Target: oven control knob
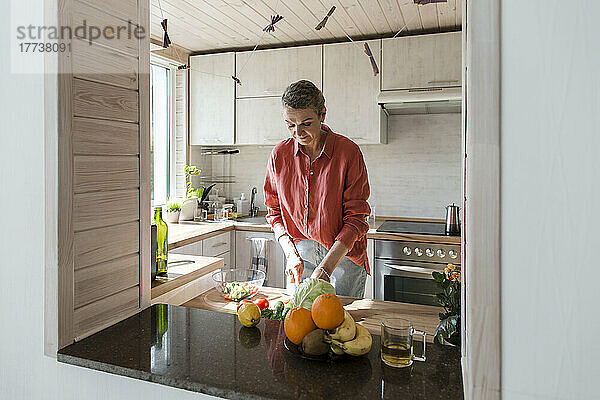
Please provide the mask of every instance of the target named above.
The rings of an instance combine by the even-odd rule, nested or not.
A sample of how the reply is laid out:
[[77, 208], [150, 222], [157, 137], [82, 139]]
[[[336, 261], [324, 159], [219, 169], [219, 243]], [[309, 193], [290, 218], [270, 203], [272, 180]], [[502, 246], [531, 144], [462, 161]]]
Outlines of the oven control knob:
[[410, 247], [406, 246], [403, 249], [403, 253], [406, 255], [411, 255], [411, 251], [412, 252]]
[[423, 253], [421, 249], [417, 247], [417, 248], [414, 249], [415, 254], [420, 257], [420, 255], [421, 257]]
[[437, 252], [438, 257], [442, 258], [446, 257], [444, 256], [446, 255], [444, 250], [440, 249], [438, 249]]
[[449, 258], [455, 259], [457, 258], [457, 254], [454, 250], [450, 250], [448, 253], [448, 255], [451, 257]]
[[434, 253], [430, 248], [427, 248], [425, 251], [426, 256], [429, 257], [433, 257]]

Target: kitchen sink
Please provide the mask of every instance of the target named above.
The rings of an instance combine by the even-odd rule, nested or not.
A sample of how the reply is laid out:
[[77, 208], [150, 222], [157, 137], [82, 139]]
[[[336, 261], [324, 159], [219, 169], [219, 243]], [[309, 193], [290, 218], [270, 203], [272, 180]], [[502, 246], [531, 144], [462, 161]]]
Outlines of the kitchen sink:
[[252, 224], [265, 224], [267, 223], [266, 219], [264, 215], [262, 215], [253, 217], [248, 216], [237, 218], [234, 220], [237, 222]]

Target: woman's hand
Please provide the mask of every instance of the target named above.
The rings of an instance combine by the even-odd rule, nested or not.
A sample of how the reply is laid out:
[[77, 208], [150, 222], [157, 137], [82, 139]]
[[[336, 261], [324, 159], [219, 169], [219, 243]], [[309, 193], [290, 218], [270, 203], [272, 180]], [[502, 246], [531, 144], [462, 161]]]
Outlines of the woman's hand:
[[291, 254], [286, 260], [286, 274], [291, 276], [290, 282], [299, 284], [302, 278], [303, 273], [304, 269], [304, 262], [300, 256], [296, 254]]
[[313, 272], [311, 276], [311, 278], [321, 279], [330, 282], [331, 273], [327, 268], [322, 265], [319, 265]]

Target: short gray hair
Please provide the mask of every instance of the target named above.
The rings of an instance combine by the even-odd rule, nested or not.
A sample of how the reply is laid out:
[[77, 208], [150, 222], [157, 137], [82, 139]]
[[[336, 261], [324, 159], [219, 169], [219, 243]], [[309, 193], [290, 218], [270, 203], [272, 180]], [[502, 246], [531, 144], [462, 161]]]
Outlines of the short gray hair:
[[320, 89], [310, 81], [306, 80], [300, 80], [289, 85], [284, 92], [282, 96], [282, 102], [283, 106], [295, 109], [303, 109], [310, 108], [314, 110], [320, 117], [325, 106], [325, 99]]

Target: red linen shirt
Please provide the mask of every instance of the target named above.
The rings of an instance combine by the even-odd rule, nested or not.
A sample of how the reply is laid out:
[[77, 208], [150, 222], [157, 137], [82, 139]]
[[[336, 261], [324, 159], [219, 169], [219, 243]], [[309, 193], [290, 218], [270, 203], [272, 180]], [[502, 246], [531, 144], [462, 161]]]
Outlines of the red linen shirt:
[[324, 123], [322, 127], [327, 133], [325, 143], [320, 155], [311, 163], [309, 157], [293, 138], [289, 138], [280, 143], [273, 149], [268, 162], [264, 189], [265, 203], [268, 209], [267, 218], [275, 234], [277, 241], [283, 234], [288, 234], [296, 244], [301, 239], [315, 240], [329, 249], [337, 239], [349, 249], [347, 257], [359, 266], [364, 266], [370, 275], [370, 269], [368, 263], [366, 234], [369, 228], [366, 218], [370, 215], [370, 208], [367, 202], [370, 192], [367, 171], [359, 146], [347, 138], [331, 131]]

